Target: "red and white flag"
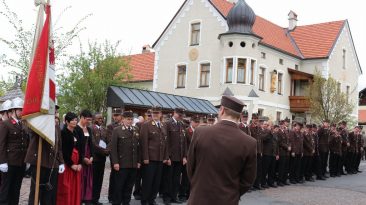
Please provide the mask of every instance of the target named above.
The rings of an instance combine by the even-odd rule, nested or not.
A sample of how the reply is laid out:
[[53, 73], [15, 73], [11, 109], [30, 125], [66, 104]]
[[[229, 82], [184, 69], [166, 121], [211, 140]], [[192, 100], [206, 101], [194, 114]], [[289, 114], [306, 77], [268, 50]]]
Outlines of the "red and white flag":
[[[39, 9], [33, 46], [33, 54], [30, 68], [28, 78], [25, 95], [23, 111], [23, 117], [27, 122], [30, 128], [38, 134], [50, 144], [54, 145], [55, 141], [55, 104], [56, 96], [55, 73], [55, 62], [51, 23], [51, 8], [49, 4], [40, 4]], [[46, 19], [44, 21], [44, 15], [46, 15]]]

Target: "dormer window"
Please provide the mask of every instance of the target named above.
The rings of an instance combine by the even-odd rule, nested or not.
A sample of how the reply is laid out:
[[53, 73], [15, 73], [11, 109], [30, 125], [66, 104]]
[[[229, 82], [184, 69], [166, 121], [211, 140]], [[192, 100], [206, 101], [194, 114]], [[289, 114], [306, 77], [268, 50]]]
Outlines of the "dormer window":
[[230, 58], [226, 59], [226, 70], [225, 75], [226, 73], [225, 82], [226, 83], [232, 83], [233, 79], [233, 58]]
[[190, 41], [191, 39], [190, 45], [193, 46], [199, 45], [200, 41], [200, 27], [201, 23], [197, 22], [199, 23], [192, 23], [191, 26], [191, 37]]

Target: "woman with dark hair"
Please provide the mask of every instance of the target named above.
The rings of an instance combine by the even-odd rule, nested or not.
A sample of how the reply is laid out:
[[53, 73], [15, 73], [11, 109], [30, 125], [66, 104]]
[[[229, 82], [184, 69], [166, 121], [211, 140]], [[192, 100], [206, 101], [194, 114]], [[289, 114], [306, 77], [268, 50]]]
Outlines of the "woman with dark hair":
[[82, 186], [81, 191], [81, 198], [83, 202], [87, 204], [91, 204], [92, 199], [93, 185], [93, 169], [92, 165], [93, 161], [93, 156], [92, 131], [90, 127], [93, 116], [89, 110], [83, 110], [80, 114], [80, 120], [75, 129], [76, 133], [82, 142], [82, 150], [83, 150], [81, 155], [83, 160], [82, 178], [81, 182]]
[[68, 112], [65, 117], [66, 124], [61, 132], [62, 144], [62, 148], [63, 156], [65, 164], [65, 169], [64, 173], [59, 175], [58, 182], [57, 205], [81, 205], [81, 194], [80, 196], [81, 188], [81, 181], [82, 159], [81, 155], [82, 151], [82, 139], [76, 134], [75, 129], [77, 125], [77, 115], [71, 112]]

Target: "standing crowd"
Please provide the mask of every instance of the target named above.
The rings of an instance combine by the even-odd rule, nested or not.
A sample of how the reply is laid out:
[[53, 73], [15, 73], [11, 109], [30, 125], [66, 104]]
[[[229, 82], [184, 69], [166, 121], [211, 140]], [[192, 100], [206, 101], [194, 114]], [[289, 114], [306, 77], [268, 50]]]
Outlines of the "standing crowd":
[[[161, 107], [154, 106], [136, 120], [133, 112], [117, 108], [113, 109], [113, 122], [105, 127], [103, 114], [93, 114], [88, 110], [84, 110], [77, 114], [69, 112], [60, 120], [56, 110], [56, 136], [54, 146], [44, 141], [42, 145], [42, 158], [40, 180], [40, 203], [50, 205], [64, 205], [99, 204], [106, 162], [109, 156], [111, 169], [108, 194], [109, 201], [113, 204], [130, 204], [132, 195], [144, 205], [156, 205], [156, 196], [162, 197], [165, 204], [186, 202], [190, 196], [190, 186], [191, 172], [196, 171], [189, 167], [187, 172], [187, 165], [192, 165], [189, 156], [193, 151], [189, 151], [196, 128], [214, 125], [217, 121], [215, 115], [202, 116], [194, 115], [186, 118], [184, 109], [176, 107], [170, 117], [163, 117]], [[265, 188], [301, 183], [308, 181], [324, 180], [329, 177], [339, 177], [344, 174], [358, 174], [361, 156], [364, 152], [364, 142], [361, 135], [362, 127], [356, 126], [350, 132], [347, 127], [347, 122], [343, 121], [336, 125], [325, 120], [321, 126], [293, 122], [290, 127], [290, 119], [280, 120], [276, 126], [269, 119], [253, 113], [251, 123], [248, 122], [248, 112], [244, 111], [240, 115], [240, 122], [233, 125], [256, 140], [256, 178], [251, 190], [261, 190]], [[18, 98], [1, 104], [0, 137], [0, 205], [19, 203], [20, 188], [26, 172], [31, 176], [29, 204], [33, 204], [34, 198], [37, 154], [40, 136], [29, 128], [21, 119], [23, 103], [22, 99]], [[216, 153], [222, 155], [226, 153]]]

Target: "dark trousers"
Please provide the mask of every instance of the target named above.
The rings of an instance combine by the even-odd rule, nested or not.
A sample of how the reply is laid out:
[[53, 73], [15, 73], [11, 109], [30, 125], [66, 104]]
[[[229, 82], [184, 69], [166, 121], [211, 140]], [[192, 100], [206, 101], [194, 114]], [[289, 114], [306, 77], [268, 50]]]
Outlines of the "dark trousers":
[[163, 178], [164, 182], [164, 189], [166, 192], [166, 194], [164, 194], [164, 201], [169, 201], [172, 199], [176, 199], [178, 194], [179, 189], [181, 172], [182, 168], [182, 162], [172, 162], [171, 166], [167, 166], [167, 171]]
[[340, 169], [339, 171], [341, 174], [345, 172], [343, 171], [348, 169], [347, 166], [348, 165], [347, 162], [347, 156], [348, 152], [346, 150], [342, 150], [341, 163]]
[[135, 184], [134, 189], [133, 195], [136, 197], [138, 196], [141, 197], [141, 187], [142, 175], [142, 171], [143, 173], [142, 167], [139, 169], [137, 169]]
[[279, 176], [278, 175], [279, 182], [283, 183], [287, 182], [289, 170], [289, 156], [280, 156], [278, 164], [279, 168], [278, 174]]
[[330, 175], [335, 175], [342, 174], [339, 172], [341, 165], [341, 158], [340, 154], [334, 153], [331, 152], [330, 154], [329, 165], [329, 169]]
[[[114, 187], [115, 176], [115, 172], [111, 171], [110, 174], [109, 182], [108, 195], [108, 199], [111, 203], [113, 197]], [[111, 170], [113, 170], [113, 166], [111, 164]]]
[[321, 160], [319, 155], [314, 155], [313, 158], [313, 173], [315, 173], [317, 177], [322, 177], [321, 164]]
[[151, 203], [154, 201], [159, 190], [161, 180], [163, 163], [159, 161], [150, 161], [149, 164], [145, 165], [144, 166], [143, 170], [144, 168], [142, 179], [142, 199], [141, 204]]
[[122, 168], [118, 171], [112, 170], [115, 174], [114, 188], [113, 195], [112, 199], [113, 205], [119, 205], [122, 203], [123, 205], [128, 204], [130, 203], [131, 199], [132, 190], [135, 182], [137, 171], [137, 169], [133, 168]]
[[257, 152], [257, 173], [255, 181], [253, 186], [255, 187], [259, 187], [261, 182], [262, 172], [262, 158], [261, 154], [258, 154]]
[[347, 173], [351, 173], [355, 171], [354, 169], [355, 153], [351, 152], [347, 152], [347, 157], [346, 155], [347, 160], [346, 165], [347, 163], [346, 169]]
[[[58, 174], [58, 168], [54, 168], [53, 170], [48, 168], [41, 167], [40, 173], [40, 177], [39, 198], [39, 203], [42, 205], [55, 205], [56, 203], [57, 190]], [[36, 170], [36, 166], [31, 166], [30, 169], [31, 177], [32, 177], [30, 190], [28, 204], [30, 205], [34, 205], [35, 190]]]
[[179, 193], [179, 197], [184, 198], [182, 197], [189, 198], [190, 188], [189, 180], [187, 174], [187, 169], [185, 164], [182, 168], [182, 175], [180, 187]]
[[301, 179], [301, 156], [300, 154], [296, 154], [295, 157], [290, 156], [290, 181], [300, 181]]
[[311, 156], [304, 156], [302, 160], [303, 164], [303, 170], [305, 178], [306, 179], [310, 179], [312, 176], [312, 163], [313, 157]]
[[99, 162], [93, 161], [93, 188], [92, 201], [95, 203], [99, 201], [101, 191], [102, 187], [104, 174], [105, 166], [105, 161], [97, 161]]
[[320, 152], [321, 166], [321, 172], [323, 176], [325, 175], [327, 170], [328, 164], [328, 160], [329, 152]]
[[25, 166], [9, 166], [8, 168], [8, 172], [6, 173], [2, 173], [2, 181], [0, 189], [0, 205], [18, 205], [19, 202], [20, 192], [22, 182], [25, 172]]
[[358, 171], [359, 171], [359, 168], [361, 160], [361, 152], [357, 153], [356, 155], [355, 170]]
[[269, 184], [267, 185], [272, 185], [274, 184], [275, 172], [275, 165], [276, 161], [275, 156], [272, 156], [264, 155], [262, 160], [262, 174], [261, 183], [262, 185]]

